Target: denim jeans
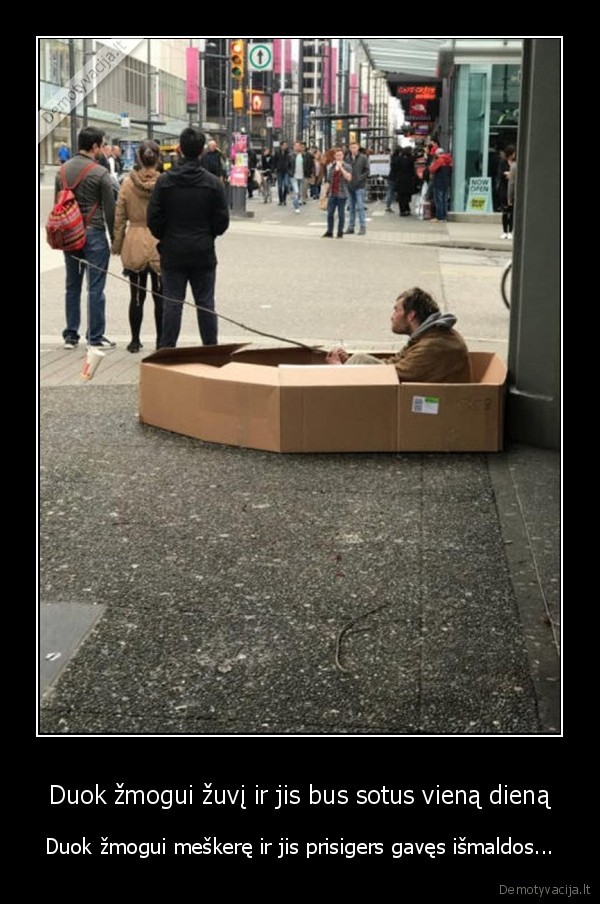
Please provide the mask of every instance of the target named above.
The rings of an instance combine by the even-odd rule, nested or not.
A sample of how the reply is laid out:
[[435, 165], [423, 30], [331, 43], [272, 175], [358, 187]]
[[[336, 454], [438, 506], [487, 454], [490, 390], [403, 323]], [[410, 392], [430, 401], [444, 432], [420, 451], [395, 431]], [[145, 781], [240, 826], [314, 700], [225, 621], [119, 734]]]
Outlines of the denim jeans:
[[448, 205], [447, 190], [446, 188], [440, 189], [434, 186], [433, 190], [435, 207], [435, 216], [437, 220], [444, 221], [447, 219]]
[[396, 193], [394, 181], [388, 179], [387, 184], [387, 191], [385, 201], [385, 207], [390, 209], [395, 198]]
[[287, 195], [289, 190], [289, 175], [284, 172], [277, 172], [277, 181], [279, 201], [282, 204], [286, 202]]
[[[159, 344], [159, 348], [176, 347], [181, 325], [183, 302], [185, 298], [186, 288], [189, 282], [196, 306], [213, 310], [215, 306], [215, 291], [216, 269], [202, 269], [192, 266], [175, 270], [167, 270], [163, 268], [161, 273], [163, 292], [163, 316], [162, 333]], [[204, 345], [216, 345], [218, 341], [218, 329], [216, 316], [207, 311], [197, 309], [196, 313], [200, 335]]]
[[300, 209], [302, 205], [302, 193], [304, 180], [294, 177], [292, 178], [293, 196], [293, 203], [294, 209]]
[[356, 214], [358, 211], [359, 228], [366, 228], [365, 205], [365, 188], [359, 188], [357, 189], [349, 189], [349, 216], [348, 229], [354, 229], [355, 225]]
[[333, 234], [334, 220], [334, 215], [337, 208], [338, 213], [338, 229], [337, 234], [342, 235], [344, 230], [345, 214], [346, 198], [330, 195], [329, 194], [327, 212], [327, 233]]
[[[72, 338], [78, 340], [81, 320], [81, 299], [84, 271], [87, 271], [88, 306], [86, 339], [90, 345], [98, 345], [105, 334], [105, 285], [110, 256], [110, 250], [105, 230], [88, 227], [86, 231], [87, 238], [86, 245], [78, 252], [64, 252], [66, 275], [66, 289], [65, 298], [66, 328], [62, 331], [63, 339]], [[88, 261], [91, 266], [80, 265], [80, 260]]]

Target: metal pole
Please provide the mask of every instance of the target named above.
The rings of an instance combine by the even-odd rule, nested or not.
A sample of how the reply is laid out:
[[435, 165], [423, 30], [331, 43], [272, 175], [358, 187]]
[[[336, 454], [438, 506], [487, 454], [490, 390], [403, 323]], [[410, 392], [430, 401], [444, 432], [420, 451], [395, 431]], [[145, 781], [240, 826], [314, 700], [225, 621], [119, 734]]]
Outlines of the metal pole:
[[[367, 66], [367, 115], [370, 117], [371, 107], [371, 68], [369, 63]], [[366, 128], [369, 129], [370, 118], [366, 120], [367, 122]], [[370, 141], [366, 140], [366, 146], [368, 147]]]
[[151, 70], [151, 47], [150, 38], [147, 38], [147, 109], [148, 131], [148, 138], [153, 140], [152, 109]]
[[[188, 115], [188, 124], [190, 128], [193, 126], [193, 115], [191, 111], [190, 111]], [[189, 48], [191, 49], [193, 46], [193, 39], [189, 37]]]
[[207, 119], [207, 100], [206, 77], [206, 64], [205, 57], [206, 51], [199, 47], [199, 112], [198, 117], [200, 130], [203, 130], [204, 123]]
[[[83, 99], [83, 128], [86, 128], [88, 125], [88, 96], [86, 92]], [[89, 39], [82, 39], [83, 57], [83, 61], [84, 67], [87, 63], [89, 55], [88, 51], [89, 47]]]
[[299, 43], [298, 70], [298, 120], [297, 137], [302, 141], [304, 137], [303, 128], [303, 115], [304, 111], [303, 106], [303, 100], [304, 74], [303, 70], [304, 66], [304, 40], [300, 38]]
[[[70, 115], [70, 132], [71, 152], [75, 154], [78, 144], [77, 136], [78, 136], [76, 107], [74, 107]], [[75, 39], [68, 39], [69, 53], [69, 73], [70, 81], [74, 80], [75, 72]]]
[[343, 99], [343, 77], [342, 73], [343, 71], [344, 49], [344, 40], [339, 38], [339, 53], [337, 79], [337, 88], [336, 99], [338, 112], [342, 113], [344, 112]]

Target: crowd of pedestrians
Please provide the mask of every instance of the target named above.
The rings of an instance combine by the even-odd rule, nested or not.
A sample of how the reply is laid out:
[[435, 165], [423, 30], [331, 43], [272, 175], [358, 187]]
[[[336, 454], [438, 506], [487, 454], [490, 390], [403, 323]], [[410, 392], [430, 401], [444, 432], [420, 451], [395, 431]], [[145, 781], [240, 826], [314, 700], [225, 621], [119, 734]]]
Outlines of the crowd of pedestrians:
[[[216, 266], [215, 241], [229, 226], [228, 178], [231, 166], [213, 138], [206, 143], [203, 133], [189, 127], [180, 136], [178, 151], [166, 172], [162, 172], [161, 149], [154, 140], [141, 141], [133, 169], [124, 174], [120, 147], [106, 143], [103, 132], [88, 126], [79, 133], [77, 154], [73, 155], [63, 143], [57, 154], [68, 185], [76, 185], [74, 192], [86, 224], [86, 245], [77, 252], [64, 252], [66, 273], [64, 348], [73, 350], [80, 341], [81, 297], [84, 273], [88, 282], [87, 345], [110, 349], [116, 344], [105, 336], [105, 286], [110, 253], [119, 255], [130, 286], [129, 321], [132, 336], [126, 349], [135, 354], [143, 347], [140, 338], [148, 281], [153, 299], [157, 349], [177, 345], [186, 286], [189, 282], [196, 303], [200, 336], [204, 344], [218, 343], [217, 319], [214, 315]], [[260, 152], [248, 148], [247, 193], [251, 199], [260, 179], [269, 178], [277, 187], [278, 204], [300, 215], [308, 201], [318, 201], [328, 220], [324, 238], [367, 233], [366, 209], [369, 198], [370, 154], [355, 141], [323, 152], [298, 140], [291, 145], [283, 139], [273, 153], [265, 146]], [[417, 213], [433, 222], [447, 221], [453, 161], [432, 137], [420, 148], [398, 147], [391, 153], [384, 210], [390, 213], [396, 200], [400, 217], [411, 216], [414, 195], [418, 195]], [[503, 238], [511, 234], [515, 167], [514, 149], [508, 147], [498, 165], [497, 190], [503, 213]], [[56, 195], [62, 187], [62, 177], [56, 177]]]

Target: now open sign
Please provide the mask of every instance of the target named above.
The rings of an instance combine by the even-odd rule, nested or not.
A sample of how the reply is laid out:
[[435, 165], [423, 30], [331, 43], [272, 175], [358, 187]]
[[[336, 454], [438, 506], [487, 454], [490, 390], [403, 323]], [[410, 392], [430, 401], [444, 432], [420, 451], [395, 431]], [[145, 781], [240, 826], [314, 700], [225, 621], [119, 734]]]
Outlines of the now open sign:
[[469, 186], [466, 211], [473, 213], [489, 213], [493, 212], [492, 194], [492, 180], [488, 177], [474, 177], [469, 179]]

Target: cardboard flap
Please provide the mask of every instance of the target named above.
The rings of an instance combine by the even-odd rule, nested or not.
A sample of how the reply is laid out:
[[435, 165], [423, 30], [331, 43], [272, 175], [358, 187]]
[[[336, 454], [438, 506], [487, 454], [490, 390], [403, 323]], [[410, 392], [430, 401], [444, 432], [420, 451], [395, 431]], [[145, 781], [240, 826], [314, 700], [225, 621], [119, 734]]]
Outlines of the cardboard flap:
[[162, 366], [170, 366], [178, 364], [191, 362], [208, 364], [214, 367], [221, 367], [230, 360], [233, 353], [245, 345], [237, 344], [168, 348], [160, 349], [142, 359], [142, 363], [158, 363]]
[[398, 381], [395, 369], [391, 366], [363, 365], [345, 367], [341, 366], [319, 365], [306, 367], [281, 366], [278, 370], [281, 387], [294, 387], [371, 386], [389, 386], [398, 387]]
[[258, 385], [279, 386], [279, 376], [276, 368], [259, 366], [254, 364], [236, 362], [231, 361], [212, 373], [215, 380], [231, 381], [233, 383], [244, 383], [250, 385]]
[[323, 363], [327, 352], [296, 346], [276, 348], [244, 347], [234, 353], [233, 358], [237, 361], [272, 367], [276, 367], [281, 364], [290, 364], [305, 365]]
[[471, 361], [472, 383], [495, 385], [503, 385], [507, 377], [507, 365], [495, 353], [489, 352], [470, 352], [469, 355]]

